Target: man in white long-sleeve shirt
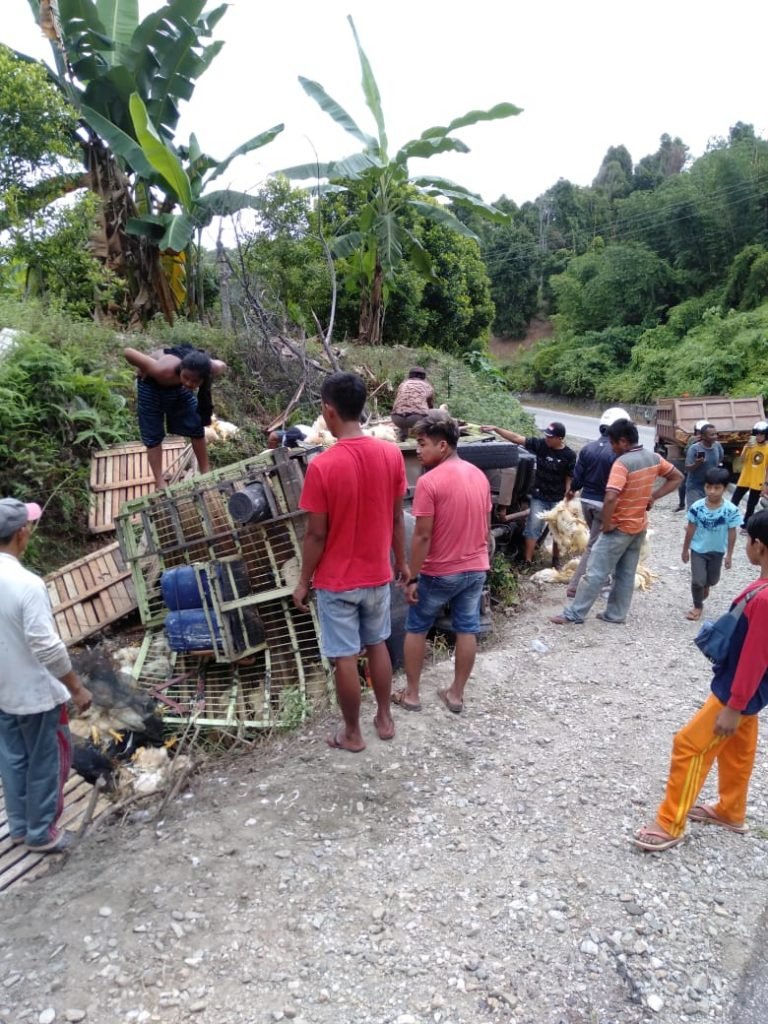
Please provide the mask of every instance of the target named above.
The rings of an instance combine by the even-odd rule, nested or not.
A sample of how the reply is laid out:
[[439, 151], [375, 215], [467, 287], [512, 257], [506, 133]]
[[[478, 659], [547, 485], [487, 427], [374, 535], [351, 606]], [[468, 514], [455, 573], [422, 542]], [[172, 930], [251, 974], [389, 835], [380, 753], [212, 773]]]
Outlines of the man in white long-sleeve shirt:
[[21, 565], [20, 560], [28, 544], [33, 524], [42, 514], [39, 506], [7, 498], [0, 500], [0, 770], [12, 843], [39, 852], [62, 852], [71, 846], [74, 836], [56, 826], [63, 807], [63, 788], [71, 766], [71, 749], [66, 705], [70, 697], [79, 713], [88, 709], [92, 697], [73, 671], [66, 646], [57, 634], [44, 580]]

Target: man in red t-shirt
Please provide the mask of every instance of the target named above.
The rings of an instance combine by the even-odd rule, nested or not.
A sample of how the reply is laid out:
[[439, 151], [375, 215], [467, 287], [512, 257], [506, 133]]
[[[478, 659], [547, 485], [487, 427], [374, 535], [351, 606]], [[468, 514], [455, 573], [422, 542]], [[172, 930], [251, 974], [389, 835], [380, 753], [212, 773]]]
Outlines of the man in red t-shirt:
[[428, 471], [417, 480], [412, 510], [416, 518], [409, 561], [412, 575], [406, 584], [406, 597], [410, 605], [406, 626], [404, 656], [407, 681], [406, 689], [396, 696], [396, 703], [406, 710], [420, 711], [419, 685], [424, 659], [427, 634], [445, 605], [450, 605], [456, 641], [453, 683], [446, 689], [438, 689], [438, 695], [450, 712], [459, 713], [463, 710], [464, 689], [474, 664], [482, 593], [489, 567], [488, 538], [491, 503], [489, 481], [481, 470], [458, 457], [457, 450], [459, 432], [457, 423], [445, 412], [437, 410], [428, 414], [414, 426], [419, 460]]
[[390, 551], [394, 551], [395, 573], [408, 580], [402, 504], [407, 485], [401, 450], [391, 443], [363, 435], [359, 422], [366, 398], [365, 384], [357, 374], [337, 372], [326, 378], [321, 389], [322, 413], [329, 430], [337, 440], [333, 446], [309, 462], [299, 506], [308, 512], [304, 538], [301, 576], [292, 598], [297, 608], [306, 612], [309, 587], [316, 590], [322, 651], [334, 664], [337, 698], [345, 724], [327, 741], [332, 747], [358, 753], [365, 748], [359, 721], [361, 697], [357, 662], [360, 651], [365, 647], [377, 709], [374, 724], [381, 740], [392, 739], [395, 729], [390, 709], [392, 668], [386, 641], [390, 634], [390, 584], [392, 577]]

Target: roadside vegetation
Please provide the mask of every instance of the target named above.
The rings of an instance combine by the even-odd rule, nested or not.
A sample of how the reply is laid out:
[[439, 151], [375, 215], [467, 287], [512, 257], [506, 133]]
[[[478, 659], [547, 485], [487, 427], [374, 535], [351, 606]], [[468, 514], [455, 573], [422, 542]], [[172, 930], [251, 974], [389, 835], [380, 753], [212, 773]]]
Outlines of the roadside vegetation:
[[[503, 195], [493, 204], [442, 178], [413, 175], [408, 161], [445, 152], [468, 153], [464, 133], [480, 122], [513, 119], [521, 110], [505, 101], [431, 128], [393, 149], [376, 80], [351, 20], [350, 72], [359, 74], [372, 131], [359, 124], [316, 82], [299, 79], [306, 93], [352, 138], [351, 152], [327, 163], [288, 168], [250, 195], [218, 187], [232, 161], [271, 143], [283, 125], [261, 130], [223, 160], [205, 153], [196, 135], [178, 138], [179, 106], [221, 50], [214, 31], [226, 7], [209, 8], [177, 0], [141, 21], [132, 0], [88, 0], [60, 5], [54, 24], [50, 4], [29, 1], [52, 43], [51, 71], [0, 46], [0, 326], [24, 331], [12, 352], [0, 358], [0, 471], [4, 492], [47, 499], [61, 535], [32, 549], [39, 568], [59, 564], [84, 541], [89, 457], [96, 447], [137, 437], [132, 377], [121, 356], [125, 343], [148, 349], [186, 340], [228, 361], [232, 372], [216, 387], [217, 414], [241, 427], [236, 440], [211, 448], [215, 465], [261, 449], [269, 426], [315, 419], [319, 379], [332, 368], [357, 368], [370, 386], [372, 413], [388, 413], [397, 385], [414, 362], [425, 366], [439, 396], [460, 419], [531, 429], [513, 394], [528, 391], [617, 402], [651, 402], [658, 394], [768, 394], [768, 143], [740, 121], [693, 162], [683, 140], [662, 134], [658, 150], [635, 161], [623, 145], [611, 146], [589, 187], [560, 180], [535, 200], [518, 206]], [[555, 331], [500, 368], [489, 355], [488, 336], [522, 338], [532, 317], [551, 319]], [[203, 229], [220, 216], [229, 218], [228, 241], [207, 249]]]

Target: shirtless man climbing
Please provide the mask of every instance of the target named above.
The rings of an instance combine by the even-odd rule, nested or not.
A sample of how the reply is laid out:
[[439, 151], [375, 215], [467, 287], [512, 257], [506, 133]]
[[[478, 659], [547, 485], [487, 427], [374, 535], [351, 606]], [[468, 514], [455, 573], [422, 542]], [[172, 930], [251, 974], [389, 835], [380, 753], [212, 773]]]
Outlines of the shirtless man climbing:
[[189, 346], [171, 351], [161, 350], [147, 354], [130, 347], [124, 350], [125, 359], [137, 369], [137, 409], [141, 438], [147, 449], [148, 462], [158, 490], [166, 486], [162, 464], [162, 442], [166, 432], [188, 437], [192, 445], [200, 473], [207, 473], [210, 469], [204, 427], [209, 424], [211, 416], [210, 380], [220, 376], [228, 369], [225, 363]]

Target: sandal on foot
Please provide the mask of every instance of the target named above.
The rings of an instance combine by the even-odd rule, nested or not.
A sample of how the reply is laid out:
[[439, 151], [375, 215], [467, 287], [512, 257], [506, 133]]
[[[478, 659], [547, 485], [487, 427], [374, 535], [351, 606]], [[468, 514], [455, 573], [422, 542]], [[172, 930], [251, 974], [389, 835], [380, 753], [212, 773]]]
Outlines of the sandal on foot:
[[416, 712], [420, 712], [422, 709], [421, 703], [413, 704], [405, 701], [404, 697], [405, 693], [405, 690], [398, 690], [391, 693], [391, 703], [407, 711]]
[[460, 714], [463, 710], [463, 703], [456, 704], [449, 699], [447, 691], [438, 689], [437, 694], [439, 698], [444, 704], [448, 710], [454, 714]]
[[702, 614], [702, 610], [694, 608], [687, 612], [685, 618], [691, 621], [699, 621]]
[[359, 747], [349, 747], [344, 741], [343, 733], [338, 732], [330, 736], [326, 737], [326, 743], [331, 749], [344, 751], [352, 753], [361, 753], [365, 748], [365, 744]]
[[662, 852], [668, 850], [684, 841], [685, 836], [672, 837], [656, 828], [643, 826], [635, 834], [632, 841], [637, 848], [645, 852]]
[[727, 821], [716, 814], [713, 806], [696, 804], [692, 807], [688, 814], [689, 820], [698, 823], [715, 825], [732, 832], [739, 834], [744, 834], [748, 832], [748, 826], [745, 824], [737, 824]]

